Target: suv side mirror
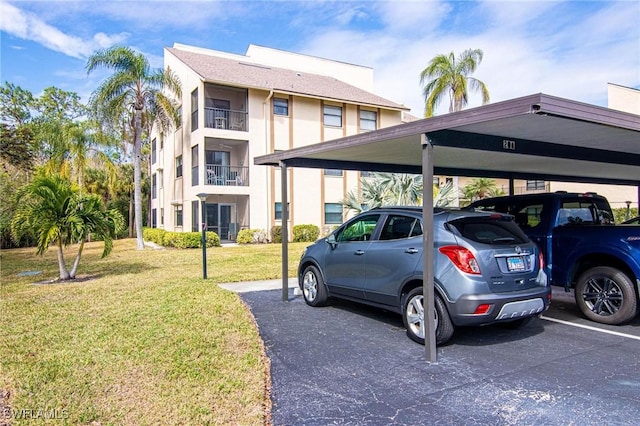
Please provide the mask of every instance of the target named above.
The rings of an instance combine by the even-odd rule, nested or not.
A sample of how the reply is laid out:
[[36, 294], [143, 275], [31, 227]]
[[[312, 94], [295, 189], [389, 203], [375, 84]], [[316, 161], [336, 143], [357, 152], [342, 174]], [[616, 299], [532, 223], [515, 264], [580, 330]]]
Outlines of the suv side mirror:
[[330, 234], [325, 240], [331, 247], [333, 249], [336, 247], [337, 243], [336, 239], [334, 234]]

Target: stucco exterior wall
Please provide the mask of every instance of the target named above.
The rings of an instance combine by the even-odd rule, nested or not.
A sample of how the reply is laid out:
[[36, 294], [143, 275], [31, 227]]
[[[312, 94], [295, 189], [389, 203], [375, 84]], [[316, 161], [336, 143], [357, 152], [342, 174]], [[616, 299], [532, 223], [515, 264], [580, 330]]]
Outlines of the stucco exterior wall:
[[[175, 72], [182, 84], [182, 126], [164, 137], [151, 171], [162, 181], [157, 184], [158, 196], [151, 200], [151, 206], [164, 221], [156, 220], [157, 226], [168, 230], [189, 232], [200, 227], [201, 215], [198, 193], [207, 193], [207, 206], [227, 204], [234, 206], [236, 214], [232, 221], [241, 226], [268, 231], [283, 222], [275, 219], [275, 203], [281, 203], [281, 172], [279, 168], [253, 165], [253, 160], [256, 156], [342, 137], [360, 132], [360, 109], [377, 112], [377, 128], [401, 123], [401, 110], [307, 96], [235, 85], [226, 85], [224, 81], [206, 81], [188, 65], [166, 50], [164, 64]], [[342, 176], [329, 176], [321, 169], [288, 169], [290, 232], [296, 224], [313, 224], [328, 230], [324, 223], [325, 203], [340, 203], [348, 191], [357, 190], [359, 172], [345, 170]], [[255, 46], [250, 46], [245, 56], [187, 46], [176, 45], [177, 48], [217, 57], [242, 60], [276, 67], [332, 76], [362, 89], [369, 90], [373, 87], [373, 72], [370, 68]], [[248, 168], [249, 185], [219, 185], [208, 182], [206, 150], [230, 152], [229, 168]], [[246, 112], [246, 127], [240, 130], [211, 125], [212, 107], [205, 102], [205, 98], [229, 100], [231, 110], [240, 110]], [[324, 126], [323, 121], [323, 105], [342, 107], [342, 126]], [[289, 115], [278, 115], [273, 112], [273, 98], [287, 99]], [[191, 129], [192, 93], [197, 88], [197, 129]], [[181, 206], [183, 226], [176, 225], [175, 206]], [[182, 155], [182, 177], [176, 177], [176, 159]], [[198, 183], [194, 184], [192, 180], [192, 166], [197, 166]], [[160, 147], [160, 136], [156, 129], [153, 134]], [[197, 150], [197, 159], [192, 156], [194, 146]], [[246, 107], [242, 102], [246, 95]]]

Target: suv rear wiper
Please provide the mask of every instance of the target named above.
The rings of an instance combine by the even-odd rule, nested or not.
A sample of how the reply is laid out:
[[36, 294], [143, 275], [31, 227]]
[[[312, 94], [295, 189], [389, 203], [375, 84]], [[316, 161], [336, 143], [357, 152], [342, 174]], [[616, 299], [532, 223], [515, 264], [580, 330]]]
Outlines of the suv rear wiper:
[[515, 238], [513, 237], [500, 237], [502, 238], [497, 238], [492, 240], [492, 243], [511, 243], [515, 241]]

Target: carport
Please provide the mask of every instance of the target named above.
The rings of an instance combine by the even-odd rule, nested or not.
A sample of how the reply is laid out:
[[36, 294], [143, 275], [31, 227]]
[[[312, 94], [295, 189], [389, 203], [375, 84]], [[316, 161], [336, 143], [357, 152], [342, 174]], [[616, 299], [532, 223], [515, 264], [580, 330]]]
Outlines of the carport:
[[[433, 175], [504, 178], [509, 179], [512, 194], [514, 179], [540, 180], [627, 185], [638, 187], [636, 203], [640, 203], [640, 116], [543, 94], [528, 96], [338, 139], [256, 157], [254, 164], [281, 167], [282, 203], [287, 206], [287, 168], [292, 167], [338, 169], [422, 174], [424, 183], [433, 182]], [[425, 232], [423, 243], [425, 318], [434, 318], [433, 250], [433, 233]], [[423, 217], [425, 230], [433, 228], [433, 186], [425, 183], [423, 195]], [[425, 321], [425, 349], [427, 362], [436, 362], [435, 328], [434, 321]], [[288, 243], [285, 237], [282, 247], [282, 301], [288, 300]], [[288, 235], [287, 209], [283, 209], [283, 235]]]

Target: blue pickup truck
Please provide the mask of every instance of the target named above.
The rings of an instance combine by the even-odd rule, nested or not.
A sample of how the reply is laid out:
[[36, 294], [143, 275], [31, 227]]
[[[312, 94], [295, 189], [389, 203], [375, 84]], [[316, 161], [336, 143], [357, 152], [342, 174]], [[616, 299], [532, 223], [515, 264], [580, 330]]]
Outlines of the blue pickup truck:
[[512, 214], [520, 227], [530, 239], [538, 244], [544, 256], [546, 271], [552, 285], [563, 286], [567, 292], [573, 287], [577, 305], [586, 317], [594, 321], [607, 324], [620, 324], [630, 321], [640, 312], [640, 226], [634, 225], [615, 226], [610, 206], [605, 197], [592, 193], [584, 194], [561, 192], [487, 198], [472, 203], [469, 208], [494, 211]]

